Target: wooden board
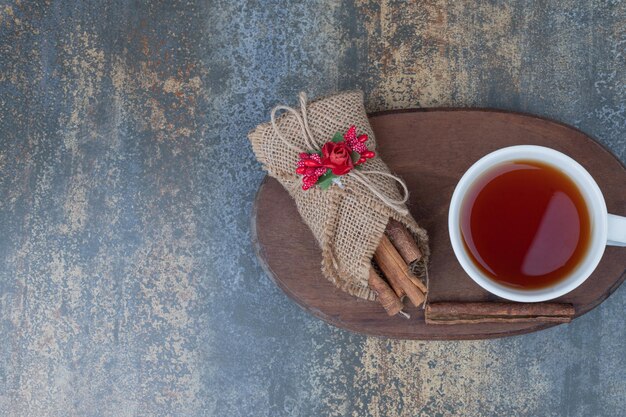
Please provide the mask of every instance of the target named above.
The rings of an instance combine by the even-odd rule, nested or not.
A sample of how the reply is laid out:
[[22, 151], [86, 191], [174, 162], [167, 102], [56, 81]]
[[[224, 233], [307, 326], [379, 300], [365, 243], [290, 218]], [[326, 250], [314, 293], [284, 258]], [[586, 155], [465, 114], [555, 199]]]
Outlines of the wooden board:
[[[430, 300], [488, 301], [498, 299], [474, 283], [464, 272], [455, 257], [448, 237], [447, 216], [450, 198], [456, 184], [466, 169], [482, 156], [501, 147], [523, 144], [544, 145], [566, 153], [581, 163], [597, 181], [605, 197], [609, 212], [626, 216], [626, 168], [613, 155], [585, 134], [571, 127], [552, 121], [528, 115], [490, 110], [435, 109], [386, 112], [369, 116], [378, 142], [378, 152], [394, 172], [404, 178], [411, 192], [409, 207], [413, 215], [428, 231], [431, 239]], [[294, 203], [280, 184], [272, 178], [266, 178], [258, 191], [252, 221], [253, 238], [257, 254], [268, 274], [285, 293], [310, 313], [338, 327], [361, 333], [404, 339], [478, 339], [515, 335], [547, 328], [550, 324], [517, 323], [513, 324], [425, 325], [422, 311], [409, 306], [410, 320], [399, 317], [388, 317], [377, 303], [358, 299], [338, 290], [322, 276], [320, 270], [321, 254], [311, 233], [299, 217]], [[626, 248], [608, 247], [596, 271], [581, 287], [558, 300], [575, 304], [576, 316], [584, 314], [606, 299], [626, 278]]]

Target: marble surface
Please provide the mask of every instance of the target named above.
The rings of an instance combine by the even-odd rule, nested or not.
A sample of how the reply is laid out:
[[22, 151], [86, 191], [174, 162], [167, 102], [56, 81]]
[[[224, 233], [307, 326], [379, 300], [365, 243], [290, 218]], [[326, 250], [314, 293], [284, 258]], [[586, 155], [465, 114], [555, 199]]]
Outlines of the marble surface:
[[501, 2], [497, 1], [236, 1], [14, 1], [0, 2], [0, 416], [622, 416], [626, 414], [626, 288], [619, 288], [604, 304], [569, 325], [529, 335], [490, 341], [452, 342], [395, 341], [366, 337], [336, 329], [299, 310], [263, 273], [251, 249], [249, 221], [254, 195], [263, 174], [253, 157], [245, 133], [268, 118], [270, 108], [277, 103], [293, 104], [300, 89], [314, 96], [342, 89], [363, 88], [368, 110], [445, 106], [490, 107], [534, 113], [574, 125], [594, 137], [626, 162], [626, 1]]

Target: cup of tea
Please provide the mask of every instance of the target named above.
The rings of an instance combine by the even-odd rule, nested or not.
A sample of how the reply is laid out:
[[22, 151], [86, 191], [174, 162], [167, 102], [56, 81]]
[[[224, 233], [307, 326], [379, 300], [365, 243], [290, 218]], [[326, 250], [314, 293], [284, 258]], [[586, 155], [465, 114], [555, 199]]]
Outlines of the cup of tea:
[[508, 300], [524, 302], [538, 302], [557, 298], [575, 289], [590, 276], [602, 258], [606, 245], [626, 246], [626, 218], [607, 213], [606, 203], [599, 187], [590, 174], [577, 162], [568, 156], [551, 148], [528, 145], [501, 148], [481, 158], [468, 169], [455, 188], [451, 201], [448, 220], [450, 239], [455, 254], [466, 273], [485, 290]]

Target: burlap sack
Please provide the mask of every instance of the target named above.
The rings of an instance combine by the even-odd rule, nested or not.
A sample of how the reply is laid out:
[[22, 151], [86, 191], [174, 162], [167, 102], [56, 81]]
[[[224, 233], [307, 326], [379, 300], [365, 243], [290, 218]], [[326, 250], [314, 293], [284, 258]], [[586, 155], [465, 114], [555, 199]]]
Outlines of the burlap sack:
[[[248, 134], [256, 157], [270, 176], [276, 178], [286, 189], [294, 199], [300, 214], [313, 233], [322, 251], [322, 274], [341, 289], [357, 297], [373, 300], [376, 295], [368, 288], [368, 272], [373, 254], [383, 234], [389, 219], [393, 218], [406, 225], [413, 234], [424, 256], [421, 267], [426, 264], [429, 254], [427, 232], [419, 226], [410, 214], [402, 215], [387, 205], [362, 184], [346, 176], [341, 177], [344, 188], [333, 185], [328, 190], [322, 190], [317, 187], [302, 191], [302, 177], [295, 172], [299, 157], [297, 152], [287, 146], [278, 136], [270, 123], [263, 123]], [[307, 107], [309, 127], [314, 138], [323, 143], [330, 140], [336, 132], [345, 133], [351, 125], [355, 125], [359, 134], [367, 134], [369, 139], [366, 143], [370, 150], [376, 151], [376, 141], [365, 111], [362, 91], [349, 91], [310, 102]], [[285, 113], [276, 120], [277, 127], [286, 139], [301, 148], [306, 149], [300, 124], [293, 114]], [[397, 184], [391, 179], [373, 175], [370, 180], [383, 193], [395, 199], [401, 199]], [[363, 167], [368, 170], [390, 172], [378, 154], [375, 158], [367, 160]]]

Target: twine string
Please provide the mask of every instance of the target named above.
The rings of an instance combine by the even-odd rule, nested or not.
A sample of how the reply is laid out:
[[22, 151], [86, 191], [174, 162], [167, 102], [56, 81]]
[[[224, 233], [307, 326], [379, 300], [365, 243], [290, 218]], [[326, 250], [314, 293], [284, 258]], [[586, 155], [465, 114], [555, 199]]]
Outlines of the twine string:
[[[381, 171], [359, 171], [353, 170], [347, 175], [359, 182], [367, 188], [385, 204], [399, 213], [403, 215], [408, 215], [408, 210], [402, 206], [408, 200], [409, 194], [407, 186], [401, 178], [389, 173]], [[399, 200], [394, 199], [381, 192], [372, 182], [371, 178], [367, 178], [374, 175], [384, 176], [395, 180], [403, 189], [403, 197]]]
[[276, 113], [281, 110], [284, 110], [294, 115], [302, 131], [302, 135], [305, 140], [305, 144], [311, 149], [316, 149], [316, 147], [311, 143], [308, 135], [304, 127], [304, 125], [300, 115], [297, 110], [287, 106], [279, 105], [274, 107], [271, 113], [271, 123], [274, 130], [277, 135], [282, 141], [288, 147], [297, 152], [306, 152], [303, 149], [295, 145], [286, 139], [282, 134], [278, 128], [276, 122]]
[[[305, 92], [300, 92], [299, 97], [300, 106], [301, 110], [302, 118], [304, 129], [308, 135], [311, 142], [315, 145], [315, 149], [319, 149], [320, 145], [316, 141], [309, 127], [307, 113], [307, 106], [306, 108], [307, 100], [307, 96]], [[323, 146], [323, 142], [321, 145]]]
[[[403, 207], [409, 197], [408, 189], [404, 181], [399, 177], [384, 171], [363, 171], [353, 170], [346, 174], [364, 186], [373, 194], [377, 197], [386, 205], [402, 215], [408, 215], [408, 210]], [[271, 123], [275, 133], [287, 147], [299, 153], [307, 151], [294, 144], [285, 138], [278, 127], [276, 121], [276, 115], [278, 111], [283, 110], [292, 114], [298, 123], [306, 146], [311, 150], [319, 150], [320, 146], [314, 137], [308, 124], [307, 109], [307, 95], [302, 91], [299, 95], [300, 113], [295, 109], [288, 106], [280, 105], [273, 107], [271, 114]], [[395, 199], [386, 195], [378, 189], [375, 185], [372, 177], [377, 175], [390, 178], [397, 182], [403, 189], [403, 197], [400, 199]]]

